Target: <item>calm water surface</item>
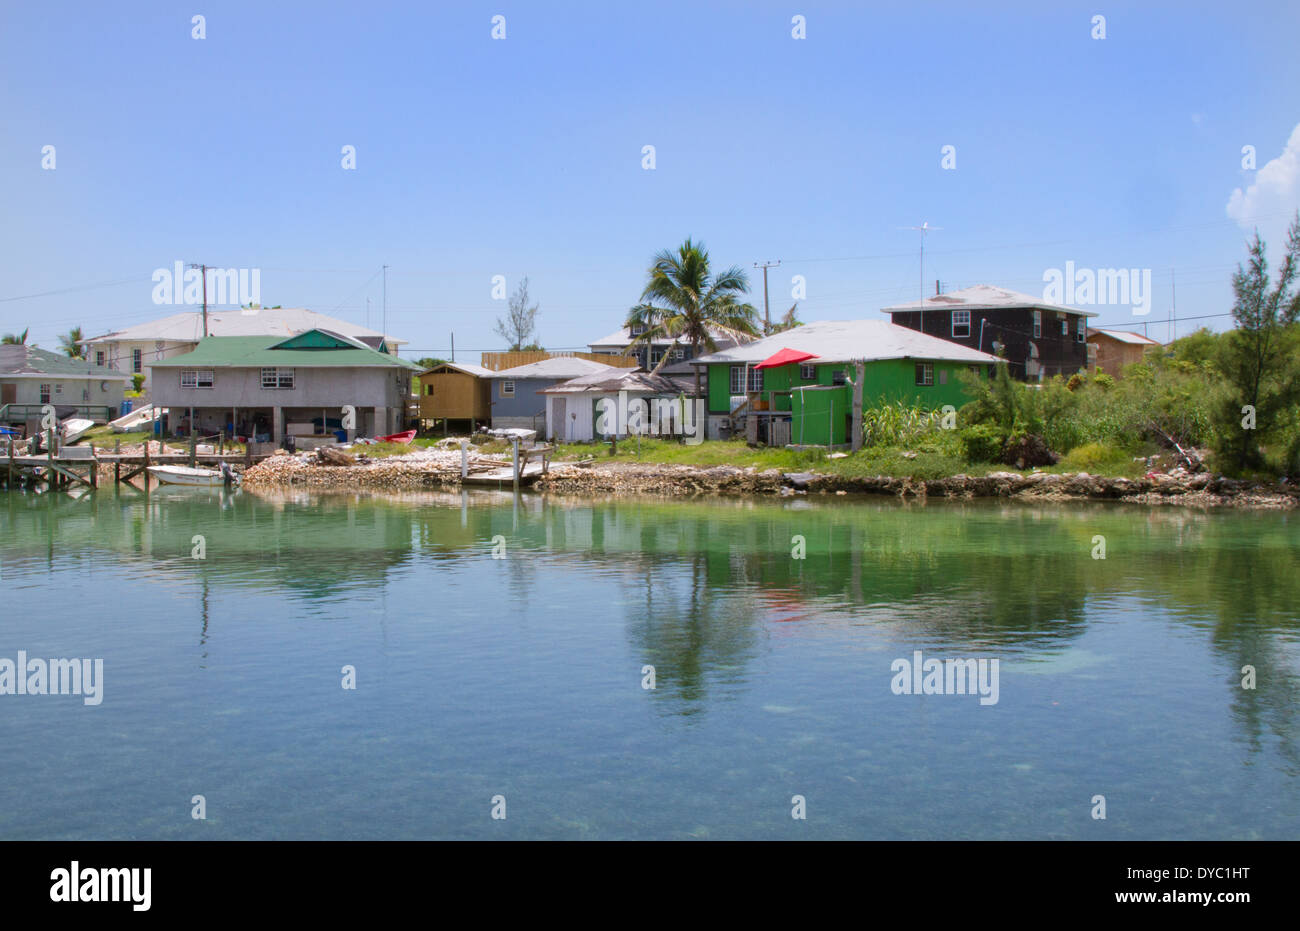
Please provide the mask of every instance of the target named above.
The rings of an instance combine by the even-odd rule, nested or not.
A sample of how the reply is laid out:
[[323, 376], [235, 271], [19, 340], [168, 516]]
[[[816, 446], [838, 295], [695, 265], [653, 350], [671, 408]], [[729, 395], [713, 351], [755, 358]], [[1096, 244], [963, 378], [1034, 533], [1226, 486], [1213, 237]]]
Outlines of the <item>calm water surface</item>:
[[[776, 501], [597, 501], [472, 493], [364, 497], [165, 488], [149, 495], [107, 487], [92, 495], [0, 493], [0, 657], [103, 657], [104, 702], [87, 708], [79, 697], [1, 695], [0, 839], [672, 838], [1287, 838], [1300, 838], [1300, 559], [1300, 517], [1278, 513], [1208, 513], [1086, 504], [915, 503], [818, 497]], [[998, 658], [1001, 690], [996, 706], [969, 695], [894, 695], [890, 663], [919, 649], [927, 656]], [[206, 796], [207, 821], [191, 819], [191, 797]], [[791, 796], [805, 796], [808, 820], [791, 819]], [[1107, 820], [1091, 818], [1093, 795], [1106, 796]], [[1257, 689], [1241, 689], [1242, 666], [1256, 668]], [[506, 796], [506, 820], [489, 817], [495, 795]], [[356, 690], [341, 688], [343, 666], [356, 667]], [[656, 689], [642, 689], [642, 666], [655, 666]], [[1092, 559], [1095, 535], [1106, 537], [1106, 559]], [[793, 537], [804, 537], [807, 558], [791, 558]], [[192, 559], [195, 535], [205, 537], [206, 559]]]

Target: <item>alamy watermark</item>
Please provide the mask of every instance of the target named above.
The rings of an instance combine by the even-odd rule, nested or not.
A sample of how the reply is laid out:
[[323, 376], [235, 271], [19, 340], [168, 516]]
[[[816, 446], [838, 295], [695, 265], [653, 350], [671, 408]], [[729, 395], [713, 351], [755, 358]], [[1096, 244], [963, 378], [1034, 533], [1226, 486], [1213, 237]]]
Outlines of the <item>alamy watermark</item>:
[[256, 305], [261, 303], [260, 268], [185, 268], [184, 263], [176, 261], [172, 269], [158, 268], [152, 274], [153, 287], [152, 298], [153, 304], [176, 304], [199, 305], [205, 302], [209, 305], [228, 305], [233, 306]]
[[7, 657], [0, 657], [0, 695], [82, 695], [84, 705], [99, 705], [103, 699], [103, 659], [58, 658], [47, 660], [37, 657], [29, 659], [26, 651], [18, 650], [16, 661]]
[[900, 658], [893, 661], [890, 668], [895, 674], [891, 682], [891, 691], [897, 695], [953, 695], [980, 694], [980, 705], [996, 705], [999, 700], [999, 659], [974, 658], [924, 659], [921, 650], [915, 650], [911, 659]]
[[602, 435], [683, 436], [687, 445], [699, 445], [704, 439], [705, 404], [702, 399], [688, 400], [684, 398], [628, 398], [627, 390], [621, 390], [617, 401], [606, 397], [597, 401], [596, 433]]
[[1144, 316], [1150, 313], [1152, 269], [1148, 268], [1141, 269], [1107, 268], [1098, 269], [1076, 268], [1073, 261], [1066, 261], [1064, 270], [1050, 267], [1043, 274], [1044, 287], [1043, 298], [1047, 303], [1069, 305], [1131, 305], [1133, 316]]

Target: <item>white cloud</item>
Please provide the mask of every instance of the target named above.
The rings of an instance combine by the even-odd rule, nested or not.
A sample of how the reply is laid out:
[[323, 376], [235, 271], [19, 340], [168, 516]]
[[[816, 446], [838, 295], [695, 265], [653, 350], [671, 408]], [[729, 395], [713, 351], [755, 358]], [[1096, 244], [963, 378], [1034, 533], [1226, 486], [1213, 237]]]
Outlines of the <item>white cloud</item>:
[[1282, 154], [1260, 167], [1252, 184], [1244, 189], [1238, 188], [1232, 192], [1226, 208], [1227, 215], [1244, 230], [1251, 232], [1258, 228], [1263, 239], [1272, 247], [1284, 245], [1286, 229], [1300, 204], [1300, 123], [1292, 132]]

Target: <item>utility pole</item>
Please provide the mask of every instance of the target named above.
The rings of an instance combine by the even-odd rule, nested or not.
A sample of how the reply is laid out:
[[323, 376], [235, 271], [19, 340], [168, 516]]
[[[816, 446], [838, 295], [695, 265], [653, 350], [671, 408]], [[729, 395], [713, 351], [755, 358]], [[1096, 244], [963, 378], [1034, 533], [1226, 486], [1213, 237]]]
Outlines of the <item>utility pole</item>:
[[204, 337], [208, 336], [207, 310], [206, 287], [206, 265], [191, 263], [189, 267], [193, 269], [200, 269], [202, 275], [203, 293], [202, 316], [202, 332]]
[[1176, 328], [1176, 292], [1175, 271], [1171, 266], [1171, 308], [1170, 319], [1169, 342], [1171, 343], [1175, 340]]
[[454, 331], [451, 334], [451, 357], [450, 361], [454, 363], [455, 359], [454, 340]]
[[383, 265], [383, 300], [382, 323], [382, 334], [386, 337], [387, 332], [386, 319], [386, 312], [387, 308], [386, 299], [386, 275], [389, 265]]
[[781, 265], [780, 260], [773, 262], [753, 263], [753, 267], [763, 269], [764, 291], [764, 306], [765, 310], [764, 325], [764, 335], [770, 334], [771, 330], [770, 312], [768, 298], [768, 277], [767, 273], [769, 268]]

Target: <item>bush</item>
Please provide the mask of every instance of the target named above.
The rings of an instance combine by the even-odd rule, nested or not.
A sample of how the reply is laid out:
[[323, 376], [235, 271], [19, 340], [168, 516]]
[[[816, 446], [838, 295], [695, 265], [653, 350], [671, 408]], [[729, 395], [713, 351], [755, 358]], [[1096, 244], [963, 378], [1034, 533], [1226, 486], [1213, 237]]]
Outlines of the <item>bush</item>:
[[1007, 438], [1000, 427], [992, 424], [980, 424], [963, 429], [960, 433], [961, 447], [963, 455], [969, 462], [998, 462]]
[[1105, 444], [1093, 442], [1082, 445], [1073, 450], [1061, 460], [1061, 465], [1069, 471], [1082, 471], [1092, 473], [1109, 473], [1131, 471], [1133, 456], [1126, 450]]

